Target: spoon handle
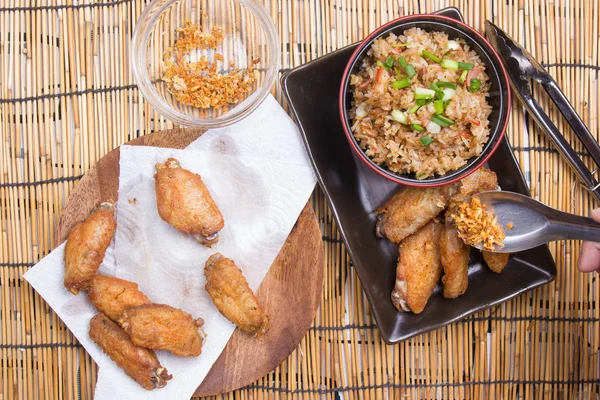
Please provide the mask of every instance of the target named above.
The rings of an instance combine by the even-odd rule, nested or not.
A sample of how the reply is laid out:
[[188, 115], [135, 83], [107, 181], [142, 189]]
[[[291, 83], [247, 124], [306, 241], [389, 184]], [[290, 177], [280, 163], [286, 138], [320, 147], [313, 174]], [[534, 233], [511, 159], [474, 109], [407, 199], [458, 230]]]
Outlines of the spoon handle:
[[554, 238], [554, 240], [585, 240], [597, 242], [600, 242], [600, 223], [597, 222], [590, 218], [570, 214], [554, 210], [556, 212], [548, 218], [548, 235]]

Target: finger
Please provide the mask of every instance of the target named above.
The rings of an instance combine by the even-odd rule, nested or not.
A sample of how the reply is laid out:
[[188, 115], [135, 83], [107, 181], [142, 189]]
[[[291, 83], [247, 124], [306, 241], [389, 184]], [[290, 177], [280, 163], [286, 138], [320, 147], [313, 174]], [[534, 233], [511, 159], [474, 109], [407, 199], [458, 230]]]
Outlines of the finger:
[[590, 215], [593, 220], [597, 222], [600, 222], [600, 208], [596, 208], [591, 211]]
[[578, 261], [578, 267], [581, 272], [591, 272], [600, 269], [600, 243], [584, 241], [581, 250]]

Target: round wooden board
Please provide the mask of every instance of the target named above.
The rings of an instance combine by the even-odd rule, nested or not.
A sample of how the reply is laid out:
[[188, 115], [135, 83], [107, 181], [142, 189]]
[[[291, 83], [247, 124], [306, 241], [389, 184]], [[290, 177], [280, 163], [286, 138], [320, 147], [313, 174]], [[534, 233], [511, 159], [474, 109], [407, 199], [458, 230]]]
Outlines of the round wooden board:
[[[285, 243], [258, 290], [257, 296], [270, 317], [270, 329], [261, 341], [248, 337], [237, 328], [224, 350], [195, 394], [201, 396], [220, 394], [248, 385], [277, 367], [298, 345], [311, 323], [319, 302], [323, 288], [324, 256], [322, 241], [317, 219], [309, 202], [304, 208]], [[57, 243], [62, 243], [75, 223], [84, 219], [97, 204], [110, 199], [117, 201], [120, 151], [118, 147], [101, 159], [95, 167], [91, 168], [74, 188], [63, 211], [57, 230]], [[176, 129], [158, 132], [130, 141], [128, 145], [141, 145], [182, 149], [201, 135], [202, 130], [186, 129]]]

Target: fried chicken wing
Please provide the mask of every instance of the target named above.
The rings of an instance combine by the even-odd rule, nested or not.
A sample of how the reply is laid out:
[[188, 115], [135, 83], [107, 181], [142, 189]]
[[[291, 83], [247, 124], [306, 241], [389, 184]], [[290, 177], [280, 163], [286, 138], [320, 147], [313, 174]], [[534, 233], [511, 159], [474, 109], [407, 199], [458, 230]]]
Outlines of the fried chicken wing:
[[121, 324], [135, 345], [157, 350], [167, 350], [178, 356], [193, 357], [200, 356], [204, 339], [200, 329], [205, 322], [200, 318], [194, 320], [191, 315], [179, 309], [163, 304], [147, 304], [126, 308], [123, 314]]
[[105, 314], [99, 314], [91, 318], [89, 332], [90, 338], [130, 377], [145, 389], [150, 390], [164, 387], [172, 377], [164, 367], [160, 363], [154, 351], [134, 345], [129, 337], [124, 330], [111, 320]]
[[451, 184], [438, 187], [426, 188], [407, 187], [400, 190], [385, 204], [377, 211], [378, 217], [376, 232], [378, 236], [385, 237], [394, 242], [398, 243], [408, 236], [414, 233], [439, 214], [445, 207], [447, 200], [456, 192], [456, 184]]
[[449, 203], [449, 207], [452, 208], [465, 201], [470, 197], [476, 194], [484, 191], [497, 190], [498, 186], [497, 176], [494, 172], [484, 167], [481, 167], [468, 176], [460, 180], [458, 186], [458, 191], [450, 197]]
[[506, 266], [508, 262], [510, 254], [508, 253], [495, 253], [486, 251], [482, 251], [482, 253], [484, 260], [487, 265], [493, 272], [497, 273], [501, 273]]
[[203, 182], [200, 176], [181, 167], [178, 160], [170, 158], [164, 163], [156, 164], [155, 185], [158, 213], [163, 220], [182, 232], [192, 235], [202, 244], [209, 247], [219, 241], [219, 231], [224, 227], [224, 219], [218, 207], [211, 196], [210, 192]]
[[118, 322], [124, 310], [128, 307], [151, 303], [147, 296], [140, 291], [136, 283], [114, 277], [107, 276], [102, 274], [97, 274], [92, 281], [88, 296], [94, 306], [101, 312], [113, 321]]
[[77, 294], [81, 290], [87, 290], [104, 258], [105, 253], [113, 237], [116, 227], [114, 216], [114, 206], [110, 201], [102, 204], [91, 213], [86, 220], [75, 225], [69, 234], [64, 251], [64, 260], [65, 270], [64, 285], [72, 294]]
[[411, 311], [416, 314], [422, 313], [440, 277], [442, 270], [440, 259], [440, 247], [439, 242], [443, 227], [437, 220], [432, 220], [416, 232], [402, 241], [399, 248], [400, 254], [396, 274], [396, 282], [391, 296], [392, 302], [399, 311]]
[[214, 253], [206, 263], [204, 271], [207, 281], [205, 288], [211, 297], [215, 305], [223, 315], [247, 334], [253, 337], [258, 337], [265, 333], [268, 328], [268, 317], [264, 312], [256, 297], [250, 288], [242, 272], [231, 259], [225, 257], [219, 253]]
[[443, 295], [447, 298], [455, 298], [464, 293], [468, 286], [468, 267], [470, 247], [463, 242], [458, 236], [457, 230], [447, 214], [446, 220], [440, 238], [440, 250], [441, 262], [444, 274], [442, 278], [443, 288]]
[[[472, 196], [483, 191], [498, 190], [498, 182], [496, 174], [492, 171], [486, 168], [482, 167], [460, 181], [458, 192], [451, 197], [449, 203], [449, 207], [453, 208], [467, 200]], [[487, 265], [495, 272], [500, 273], [507, 264], [509, 255], [508, 254], [494, 253], [483, 251], [483, 257]], [[447, 214], [453, 214], [449, 210]]]

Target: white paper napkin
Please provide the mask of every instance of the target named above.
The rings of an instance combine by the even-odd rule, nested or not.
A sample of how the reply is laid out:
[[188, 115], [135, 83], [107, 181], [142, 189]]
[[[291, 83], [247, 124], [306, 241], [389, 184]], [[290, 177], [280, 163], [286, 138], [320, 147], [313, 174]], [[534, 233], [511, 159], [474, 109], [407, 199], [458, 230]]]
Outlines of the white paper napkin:
[[[204, 319], [207, 338], [201, 355], [196, 358], [178, 357], [163, 351], [157, 353], [161, 362], [174, 377], [164, 388], [147, 392], [125, 375], [88, 337], [89, 319], [97, 313], [83, 292], [75, 297], [63, 287], [64, 268], [62, 260], [64, 243], [26, 273], [25, 277], [62, 319], [98, 364], [100, 368], [96, 392], [96, 399], [138, 399], [189, 398], [200, 384], [227, 343], [235, 327], [218, 312], [204, 289], [204, 264], [209, 255], [217, 251], [234, 260], [243, 271], [252, 289], [258, 288], [313, 190], [316, 180], [297, 128], [276, 101], [270, 95], [257, 110], [245, 119], [231, 126], [209, 131], [184, 150], [129, 146], [121, 146], [119, 198], [117, 206], [117, 233], [101, 268], [102, 272], [137, 282], [153, 302], [171, 304]], [[182, 234], [160, 219], [156, 210], [153, 175], [155, 163], [164, 161], [169, 157], [176, 157], [183, 167], [200, 174], [226, 219], [219, 242], [210, 249], [200, 245], [194, 239]]]

